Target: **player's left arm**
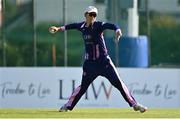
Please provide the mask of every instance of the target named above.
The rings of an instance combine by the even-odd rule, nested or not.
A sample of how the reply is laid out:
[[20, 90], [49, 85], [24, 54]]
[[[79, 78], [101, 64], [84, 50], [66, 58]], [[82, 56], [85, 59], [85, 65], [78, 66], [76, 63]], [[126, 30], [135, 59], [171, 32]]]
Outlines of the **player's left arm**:
[[116, 33], [115, 38], [117, 42], [118, 42], [120, 38], [122, 35], [121, 29], [116, 25], [115, 24], [102, 22], [101, 26], [102, 24], [102, 31], [107, 29], [114, 30]]

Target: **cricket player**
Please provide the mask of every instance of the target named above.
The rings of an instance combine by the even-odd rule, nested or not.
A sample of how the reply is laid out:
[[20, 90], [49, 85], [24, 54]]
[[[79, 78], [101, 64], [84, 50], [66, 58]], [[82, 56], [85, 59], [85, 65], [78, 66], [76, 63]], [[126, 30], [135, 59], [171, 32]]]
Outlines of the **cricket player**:
[[83, 69], [82, 80], [81, 85], [77, 87], [74, 91], [66, 104], [60, 108], [59, 112], [65, 112], [69, 110], [73, 110], [73, 109], [78, 102], [82, 96], [86, 91], [91, 83], [99, 76], [102, 76], [108, 79], [113, 86], [118, 89], [125, 100], [129, 105], [131, 108], [132, 106], [135, 111], [139, 111], [142, 113], [146, 111], [147, 107], [144, 106], [136, 102], [136, 101], [129, 91], [127, 87], [122, 80], [108, 54], [103, 35], [103, 31], [107, 29], [114, 30], [116, 34], [115, 36], [118, 43], [119, 38], [123, 35], [122, 34], [120, 28], [116, 25], [109, 23], [99, 21], [95, 21], [98, 14], [98, 12], [97, 8], [93, 6], [88, 6], [90, 7], [87, 7], [84, 13], [85, 19], [85, 21], [78, 23], [69, 24], [64, 26], [57, 27], [52, 25], [49, 29], [52, 33], [56, 33], [57, 31], [61, 31], [73, 29], [76, 29], [80, 31], [84, 40], [85, 50], [85, 60], [83, 65]]

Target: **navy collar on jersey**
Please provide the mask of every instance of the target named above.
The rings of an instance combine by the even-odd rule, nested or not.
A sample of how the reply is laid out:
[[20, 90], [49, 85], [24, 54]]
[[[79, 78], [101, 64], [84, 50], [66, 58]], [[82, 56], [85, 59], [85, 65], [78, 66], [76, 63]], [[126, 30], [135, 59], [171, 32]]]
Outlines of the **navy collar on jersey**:
[[96, 21], [93, 22], [93, 23], [88, 26], [87, 26], [85, 20], [84, 22], [81, 26], [81, 28], [85, 27], [91, 27], [89, 26], [93, 27], [93, 25]]

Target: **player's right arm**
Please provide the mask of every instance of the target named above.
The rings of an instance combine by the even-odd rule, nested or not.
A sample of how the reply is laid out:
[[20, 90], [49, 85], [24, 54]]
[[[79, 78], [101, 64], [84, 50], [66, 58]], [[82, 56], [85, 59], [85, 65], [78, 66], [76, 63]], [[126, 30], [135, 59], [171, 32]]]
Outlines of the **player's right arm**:
[[73, 29], [79, 29], [79, 23], [72, 23], [74, 24], [70, 24], [63, 26], [51, 26], [49, 29], [49, 30], [51, 33], [55, 33], [59, 31], [61, 31]]

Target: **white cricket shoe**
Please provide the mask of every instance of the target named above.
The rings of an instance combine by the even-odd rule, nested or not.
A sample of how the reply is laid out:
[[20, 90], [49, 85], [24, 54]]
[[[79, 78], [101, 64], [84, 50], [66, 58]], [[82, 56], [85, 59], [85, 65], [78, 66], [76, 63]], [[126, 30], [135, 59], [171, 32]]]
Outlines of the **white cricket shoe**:
[[59, 112], [67, 112], [69, 110], [66, 106], [62, 106], [59, 110]]
[[148, 108], [142, 105], [137, 103], [137, 104], [133, 106], [134, 111], [140, 111], [141, 113], [145, 113], [143, 112], [147, 111]]

